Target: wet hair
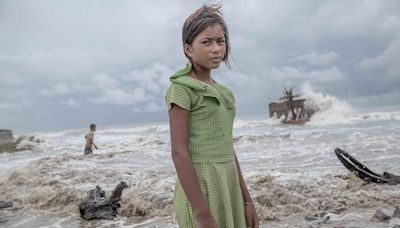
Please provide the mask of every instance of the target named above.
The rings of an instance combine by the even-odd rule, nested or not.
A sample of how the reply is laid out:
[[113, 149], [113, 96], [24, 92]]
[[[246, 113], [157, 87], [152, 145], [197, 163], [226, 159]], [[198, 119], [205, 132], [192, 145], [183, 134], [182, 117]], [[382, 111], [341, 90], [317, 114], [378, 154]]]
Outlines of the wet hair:
[[90, 124], [90, 129], [94, 130], [93, 129], [97, 126], [94, 124]]
[[[196, 36], [204, 30], [209, 27], [218, 24], [221, 26], [224, 32], [226, 47], [226, 51], [223, 59], [229, 68], [229, 62], [228, 58], [230, 50], [229, 35], [227, 26], [222, 16], [220, 9], [222, 5], [210, 5], [204, 4], [201, 8], [197, 9], [194, 13], [189, 16], [184, 23], [182, 30], [182, 40], [184, 45], [186, 44], [191, 45]], [[185, 53], [184, 53], [186, 57], [190, 60], [189, 56]]]

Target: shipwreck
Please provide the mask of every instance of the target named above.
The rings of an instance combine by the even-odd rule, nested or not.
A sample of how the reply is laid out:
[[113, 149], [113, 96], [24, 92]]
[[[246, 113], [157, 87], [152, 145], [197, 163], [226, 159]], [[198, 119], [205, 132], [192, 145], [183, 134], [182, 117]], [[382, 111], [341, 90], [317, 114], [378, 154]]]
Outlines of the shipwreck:
[[293, 88], [289, 89], [284, 88], [284, 96], [280, 98], [278, 102], [273, 102], [269, 104], [269, 116], [270, 118], [274, 117], [279, 119], [284, 116], [282, 123], [289, 124], [303, 124], [311, 119], [310, 118], [317, 110], [307, 107], [306, 103], [306, 99], [298, 99], [299, 95], [293, 95]]

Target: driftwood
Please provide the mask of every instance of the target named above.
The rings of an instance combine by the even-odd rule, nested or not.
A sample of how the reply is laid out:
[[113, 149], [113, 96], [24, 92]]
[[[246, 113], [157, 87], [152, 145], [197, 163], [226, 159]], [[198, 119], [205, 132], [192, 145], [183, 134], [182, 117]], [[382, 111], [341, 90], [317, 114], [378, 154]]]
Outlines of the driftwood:
[[0, 209], [5, 208], [12, 207], [13, 205], [13, 203], [12, 202], [0, 201]]
[[383, 172], [383, 174], [378, 174], [374, 172], [369, 169], [364, 165], [351, 156], [345, 151], [338, 148], [336, 150], [335, 148], [335, 153], [344, 166], [358, 177], [366, 182], [370, 183], [371, 182], [381, 184], [388, 184], [393, 185], [400, 184], [400, 176], [395, 175], [388, 172]]
[[89, 191], [87, 196], [84, 201], [79, 204], [79, 208], [81, 217], [88, 220], [95, 219], [103, 219], [112, 220], [116, 216], [118, 212], [118, 208], [121, 206], [119, 202], [121, 199], [123, 189], [129, 187], [125, 181], [121, 181], [116, 187], [110, 197], [107, 198], [104, 191], [98, 186], [94, 189]]

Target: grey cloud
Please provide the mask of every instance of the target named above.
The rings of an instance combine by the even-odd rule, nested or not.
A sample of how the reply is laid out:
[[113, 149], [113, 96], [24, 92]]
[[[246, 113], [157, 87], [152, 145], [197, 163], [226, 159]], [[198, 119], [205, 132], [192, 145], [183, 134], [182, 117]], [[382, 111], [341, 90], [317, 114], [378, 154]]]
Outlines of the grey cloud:
[[[165, 1], [56, 1], [41, 0], [33, 2], [26, 0], [17, 1], [5, 0], [0, 3], [0, 114], [0, 126], [22, 129], [41, 129], [69, 127], [79, 127], [93, 121], [103, 124], [120, 124], [142, 121], [166, 120], [164, 94], [169, 82], [169, 76], [185, 64], [186, 60], [183, 54], [180, 33], [184, 19], [204, 1], [169, 0]], [[389, 99], [398, 93], [400, 86], [400, 69], [397, 63], [399, 58], [400, 5], [398, 1], [372, 1], [368, 0], [352, 1], [249, 1], [245, 3], [234, 0], [225, 2], [222, 9], [230, 31], [232, 48], [232, 71], [223, 68], [213, 73], [215, 79], [233, 90], [236, 96], [239, 115], [266, 114], [266, 103], [280, 97], [282, 86], [296, 86], [306, 81], [313, 84], [319, 91], [364, 104], [369, 96], [375, 102], [381, 98], [389, 103], [398, 104], [398, 100]], [[22, 105], [23, 99], [31, 105]]]
[[100, 74], [92, 77], [94, 84], [102, 91], [101, 95], [93, 99], [94, 102], [99, 103], [111, 104], [120, 105], [124, 105], [133, 104], [138, 101], [144, 101], [145, 99], [144, 94], [144, 90], [141, 88], [137, 88], [132, 91], [128, 91], [123, 88], [120, 88], [121, 84], [118, 80], [114, 79], [109, 76], [105, 74]]
[[15, 109], [19, 107], [20, 106], [14, 103], [0, 103], [0, 109], [4, 110], [7, 109]]
[[270, 74], [272, 79], [278, 80], [293, 79], [310, 80], [320, 82], [331, 82], [339, 80], [343, 80], [345, 78], [344, 76], [337, 67], [333, 67], [325, 69], [308, 71], [304, 69], [302, 69], [291, 67], [287, 67], [287, 66], [280, 69], [272, 68]]
[[334, 52], [330, 52], [326, 54], [320, 54], [313, 52], [311, 53], [299, 56], [289, 59], [289, 62], [304, 62], [313, 65], [322, 66], [326, 65], [330, 65], [340, 58], [340, 57], [341, 56]]
[[69, 99], [65, 101], [61, 101], [60, 103], [69, 107], [79, 107], [79, 104], [80, 102], [76, 100], [72, 99]]
[[4, 102], [0, 102], [0, 111], [9, 109], [7, 110], [18, 110], [19, 108], [32, 106], [33, 104], [32, 102], [27, 100], [24, 100], [19, 102], [14, 103]]
[[10, 71], [2, 71], [4, 72], [0, 72], [0, 81], [1, 81], [3, 86], [18, 86], [24, 83], [24, 79], [17, 74], [16, 72]]
[[58, 83], [51, 89], [50, 90], [46, 89], [41, 90], [39, 93], [45, 95], [63, 95], [71, 93], [72, 91], [68, 85], [63, 83]]
[[138, 113], [142, 113], [155, 112], [164, 111], [165, 109], [165, 107], [161, 105], [160, 107], [160, 105], [153, 102], [149, 102], [151, 103], [148, 103], [142, 107], [137, 107], [133, 108], [133, 112]]
[[390, 77], [395, 77], [400, 79], [400, 67], [399, 63], [400, 57], [400, 32], [397, 36], [382, 53], [375, 57], [363, 59], [359, 65], [366, 70], [371, 70], [383, 72], [384, 75]]
[[[92, 76], [93, 84], [101, 90], [101, 95], [93, 100], [94, 102], [101, 103], [105, 103], [119, 105], [130, 105], [153, 101], [154, 102], [159, 101], [164, 92], [165, 89], [169, 82], [168, 78], [174, 72], [168, 67], [159, 63], [155, 63], [148, 67], [141, 69], [134, 69], [125, 75], [121, 75], [113, 78], [105, 74], [100, 74]], [[144, 110], [155, 110], [153, 109], [145, 108]]]

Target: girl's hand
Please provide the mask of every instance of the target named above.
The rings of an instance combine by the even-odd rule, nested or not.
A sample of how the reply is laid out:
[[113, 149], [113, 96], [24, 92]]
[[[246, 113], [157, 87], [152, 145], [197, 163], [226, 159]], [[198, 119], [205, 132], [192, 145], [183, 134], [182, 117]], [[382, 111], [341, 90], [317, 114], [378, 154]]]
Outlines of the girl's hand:
[[259, 228], [259, 220], [255, 209], [253, 204], [246, 203], [245, 205], [245, 209], [246, 225], [248, 227], [255, 228]]
[[218, 228], [218, 226], [216, 222], [212, 216], [211, 214], [206, 214], [208, 215], [202, 216], [197, 217], [198, 228]]

